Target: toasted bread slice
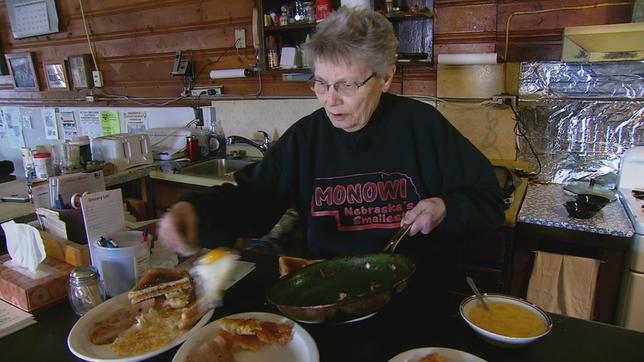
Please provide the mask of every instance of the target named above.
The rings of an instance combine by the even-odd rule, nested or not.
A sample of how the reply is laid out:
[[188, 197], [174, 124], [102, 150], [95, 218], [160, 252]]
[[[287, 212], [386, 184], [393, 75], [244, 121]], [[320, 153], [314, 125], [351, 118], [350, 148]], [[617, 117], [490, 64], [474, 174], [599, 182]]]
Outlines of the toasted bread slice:
[[[292, 337], [292, 325], [287, 323], [277, 323], [251, 318], [247, 319], [221, 318], [218, 323], [224, 331], [234, 336], [222, 335], [234, 349], [242, 350], [247, 349], [254, 350], [264, 344], [272, 344], [274, 343], [283, 345], [289, 342]], [[235, 347], [235, 342], [241, 343], [241, 346]]]
[[230, 351], [234, 353], [240, 351], [256, 351], [267, 344], [262, 341], [255, 335], [239, 335], [228, 332], [224, 330], [220, 330], [216, 332], [216, 336], [222, 338], [226, 341], [227, 346], [229, 347]]
[[192, 283], [190, 279], [189, 274], [185, 271], [163, 268], [152, 268], [146, 272], [136, 284], [128, 293], [128, 297], [131, 303], [137, 303], [144, 300], [168, 294], [177, 296], [177, 292], [184, 293], [189, 295], [192, 291]]

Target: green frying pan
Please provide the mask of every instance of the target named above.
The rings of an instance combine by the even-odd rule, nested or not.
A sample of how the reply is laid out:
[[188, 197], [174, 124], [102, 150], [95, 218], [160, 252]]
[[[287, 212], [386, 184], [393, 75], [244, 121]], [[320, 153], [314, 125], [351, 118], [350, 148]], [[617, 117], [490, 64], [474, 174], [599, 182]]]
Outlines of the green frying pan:
[[335, 258], [312, 264], [288, 274], [277, 281], [270, 289], [267, 297], [283, 314], [298, 321], [307, 323], [344, 322], [365, 318], [376, 312], [389, 302], [394, 291], [402, 291], [415, 270], [415, 263], [401, 254], [375, 253], [365, 255]]

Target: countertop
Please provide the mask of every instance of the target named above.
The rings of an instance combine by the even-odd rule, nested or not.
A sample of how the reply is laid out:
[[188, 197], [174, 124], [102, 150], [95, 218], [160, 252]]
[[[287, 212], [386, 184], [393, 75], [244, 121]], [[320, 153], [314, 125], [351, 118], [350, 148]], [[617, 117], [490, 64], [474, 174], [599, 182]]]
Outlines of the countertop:
[[[28, 202], [0, 202], [0, 223], [10, 220], [18, 219], [27, 215], [34, 213], [34, 207], [32, 203]], [[14, 195], [27, 196], [28, 192], [26, 182], [26, 180], [17, 179], [9, 182], [0, 183], [0, 196], [10, 196]]]
[[228, 179], [208, 177], [207, 176], [189, 175], [178, 173], [166, 173], [162, 171], [156, 169], [151, 171], [150, 171], [149, 175], [152, 179], [169, 181], [173, 182], [189, 184], [209, 187], [219, 185], [226, 183], [235, 183], [233, 178]]
[[[120, 184], [150, 175], [150, 171], [158, 167], [154, 164], [135, 167], [104, 177], [106, 187]], [[21, 218], [34, 213], [35, 211], [33, 204], [28, 202], [0, 202], [0, 222]], [[27, 186], [28, 179], [18, 179], [0, 184], [0, 196], [4, 196], [19, 195], [24, 196], [28, 195]]]
[[619, 198], [605, 206], [594, 217], [587, 219], [577, 219], [569, 216], [564, 206], [565, 201], [574, 200], [574, 195], [570, 194], [564, 190], [562, 184], [548, 184], [530, 183], [522, 206], [519, 212], [518, 222], [545, 226], [613, 236], [629, 238], [633, 236], [634, 230], [632, 225]]

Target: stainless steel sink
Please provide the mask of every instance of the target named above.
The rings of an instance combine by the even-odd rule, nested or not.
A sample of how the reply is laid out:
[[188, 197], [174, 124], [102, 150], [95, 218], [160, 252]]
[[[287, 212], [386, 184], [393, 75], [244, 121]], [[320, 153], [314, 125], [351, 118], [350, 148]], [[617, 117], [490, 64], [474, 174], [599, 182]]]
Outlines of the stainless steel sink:
[[191, 165], [183, 168], [179, 173], [189, 175], [195, 175], [207, 177], [222, 178], [231, 179], [233, 178], [232, 174], [241, 168], [254, 162], [253, 161], [232, 159], [214, 159]]

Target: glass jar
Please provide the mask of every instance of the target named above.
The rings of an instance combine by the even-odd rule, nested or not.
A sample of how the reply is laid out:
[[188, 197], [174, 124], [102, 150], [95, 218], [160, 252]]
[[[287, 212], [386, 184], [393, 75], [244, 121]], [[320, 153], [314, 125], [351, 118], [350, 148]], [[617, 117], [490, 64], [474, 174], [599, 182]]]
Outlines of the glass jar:
[[304, 21], [307, 23], [315, 23], [316, 19], [315, 14], [315, 7], [314, 3], [309, 1], [310, 2], [305, 2], [303, 3], [304, 9]]
[[88, 265], [75, 268], [69, 273], [68, 293], [68, 297], [71, 307], [77, 315], [82, 316], [94, 307], [101, 303], [105, 300], [105, 295], [104, 290], [100, 281], [98, 271], [92, 266]]

